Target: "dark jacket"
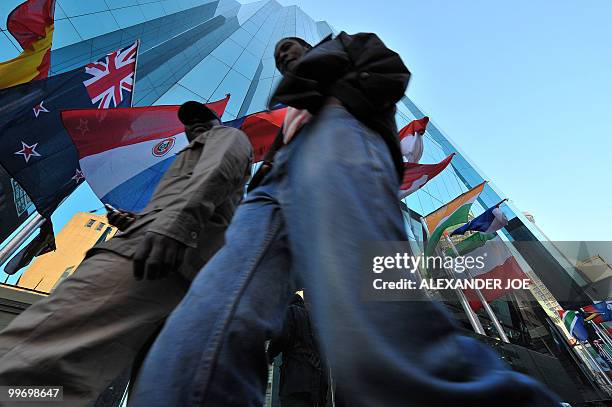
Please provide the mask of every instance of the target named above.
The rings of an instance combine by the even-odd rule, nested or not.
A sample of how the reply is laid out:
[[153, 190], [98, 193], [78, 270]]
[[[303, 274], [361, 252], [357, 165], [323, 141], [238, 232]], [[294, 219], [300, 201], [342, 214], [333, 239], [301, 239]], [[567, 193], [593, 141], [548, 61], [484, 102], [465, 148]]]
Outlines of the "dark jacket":
[[328, 36], [298, 60], [290, 72], [286, 72], [271, 98], [269, 106], [272, 106], [279, 102], [300, 109], [306, 109], [314, 115], [318, 112], [327, 97], [332, 96], [340, 100], [350, 113], [363, 123], [381, 135], [389, 147], [401, 181], [403, 174], [403, 163], [395, 119], [395, 105], [404, 94], [411, 74], [397, 53], [387, 48], [377, 35], [370, 33], [359, 33], [352, 36], [342, 31], [336, 38]]
[[328, 388], [327, 371], [320, 355], [318, 343], [313, 330], [308, 312], [301, 297], [296, 294], [287, 310], [281, 335], [277, 338], [271, 340], [268, 349], [268, 356], [270, 360], [282, 352], [282, 359], [279, 396], [283, 397], [295, 394], [310, 394], [313, 406], [323, 406], [325, 402]]
[[147, 231], [155, 232], [177, 240], [187, 247], [179, 272], [191, 281], [200, 269], [224, 244], [224, 234], [242, 197], [245, 183], [248, 178], [252, 156], [252, 148], [246, 135], [238, 129], [222, 126], [216, 126], [211, 129], [198, 135], [188, 146], [178, 153], [176, 159], [162, 177], [146, 207], [128, 228], [111, 239], [95, 246], [88, 252], [89, 256], [97, 250], [107, 250], [115, 252], [126, 257], [132, 257]]

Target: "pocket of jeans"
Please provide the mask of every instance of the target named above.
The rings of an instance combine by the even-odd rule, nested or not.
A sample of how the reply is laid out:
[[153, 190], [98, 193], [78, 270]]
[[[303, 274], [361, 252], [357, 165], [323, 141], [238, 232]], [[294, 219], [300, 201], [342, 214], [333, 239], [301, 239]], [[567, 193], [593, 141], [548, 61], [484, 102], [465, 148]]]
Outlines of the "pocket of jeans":
[[363, 143], [369, 157], [367, 168], [368, 171], [372, 171], [380, 176], [383, 183], [388, 183], [393, 187], [395, 191], [399, 190], [399, 186], [400, 186], [395, 166], [389, 148], [381, 135], [374, 132], [360, 123], [363, 128], [364, 135], [362, 136]]

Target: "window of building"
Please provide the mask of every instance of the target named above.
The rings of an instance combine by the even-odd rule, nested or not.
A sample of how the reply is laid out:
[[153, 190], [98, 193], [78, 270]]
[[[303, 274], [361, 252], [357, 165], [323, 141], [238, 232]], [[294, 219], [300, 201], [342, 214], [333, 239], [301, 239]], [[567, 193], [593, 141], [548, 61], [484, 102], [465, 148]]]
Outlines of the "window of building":
[[89, 219], [85, 226], [89, 228], [91, 228], [95, 222], [95, 219]]
[[101, 222], [100, 222], [96, 228], [97, 231], [103, 230], [102, 229], [105, 225], [105, 223]]

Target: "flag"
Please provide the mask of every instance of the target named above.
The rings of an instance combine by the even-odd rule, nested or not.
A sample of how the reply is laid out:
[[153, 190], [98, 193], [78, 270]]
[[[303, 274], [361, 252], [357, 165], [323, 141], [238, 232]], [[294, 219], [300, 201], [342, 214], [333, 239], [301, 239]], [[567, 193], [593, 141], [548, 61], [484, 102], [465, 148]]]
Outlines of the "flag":
[[[523, 272], [515, 258], [512, 255], [505, 242], [495, 235], [495, 237], [484, 242], [482, 246], [470, 251], [469, 257], [475, 259], [481, 258], [483, 267], [477, 266], [470, 268], [470, 274], [475, 279], [497, 281], [501, 283], [496, 287], [489, 289], [485, 288], [480, 290], [487, 302], [491, 302], [503, 296], [514, 289], [507, 287], [507, 281], [518, 279], [528, 279], [527, 275]], [[477, 310], [482, 306], [474, 290], [467, 289], [465, 293], [473, 309]]]
[[400, 187], [399, 198], [402, 199], [419, 189], [423, 186], [447, 167], [455, 154], [453, 153], [437, 164], [428, 164], [404, 163], [403, 181]]
[[427, 125], [430, 119], [426, 116], [421, 119], [412, 121], [399, 131], [400, 143], [402, 154], [408, 163], [418, 163], [422, 156], [423, 152], [423, 136], [426, 130]]
[[47, 78], [50, 64], [50, 56], [54, 26], [54, 18], [55, 0], [28, 0], [15, 8], [9, 15], [7, 19], [7, 29], [24, 50], [14, 59], [0, 63], [0, 89], [11, 87], [34, 80]]
[[[66, 109], [124, 107], [131, 105], [138, 42], [129, 46], [109, 54], [97, 61], [77, 69], [41, 80], [30, 82], [0, 91], [0, 133], [2, 137], [3, 147], [0, 151], [0, 163], [28, 194], [41, 215], [48, 218], [58, 205], [84, 180], [76, 149], [61, 123], [60, 111]], [[80, 125], [80, 131], [88, 132], [88, 123], [84, 121]], [[103, 117], [105, 113], [100, 109], [98, 116]]]
[[588, 338], [588, 333], [584, 325], [584, 321], [582, 317], [578, 311], [568, 310], [559, 310], [558, 312], [565, 326], [572, 336], [573, 336], [580, 341], [586, 341]]
[[[177, 115], [180, 105], [108, 109], [101, 116], [99, 110], [94, 109], [62, 111], [61, 115], [62, 121], [78, 152], [81, 176], [85, 178], [94, 192], [102, 202], [127, 211], [138, 212], [145, 207], [162, 177], [175, 158], [177, 153], [189, 144], [184, 131], [184, 125], [179, 120]], [[221, 117], [229, 100], [228, 94], [224, 99], [206, 105], [213, 110]]]
[[23, 190], [6, 172], [0, 165], [0, 242], [9, 237], [35, 210], [29, 199]]
[[224, 123], [227, 126], [238, 128], [244, 132], [251, 142], [254, 153], [254, 162], [261, 161], [272, 144], [278, 132], [281, 128], [287, 111], [287, 107], [283, 107], [276, 109], [255, 113]]
[[39, 234], [13, 257], [5, 266], [4, 271], [7, 275], [12, 275], [18, 272], [22, 268], [28, 265], [32, 261], [34, 257], [56, 250], [55, 238], [51, 221], [47, 219], [40, 228]]
[[585, 321], [592, 321], [599, 324], [605, 322], [612, 320], [612, 301], [597, 301], [590, 305], [580, 308], [586, 315]]
[[450, 236], [464, 234], [468, 231], [477, 231], [487, 233], [494, 233], [507, 225], [508, 220], [502, 210], [497, 206], [488, 209], [480, 215], [467, 223], [451, 232]]
[[425, 256], [430, 256], [437, 245], [442, 234], [447, 228], [463, 223], [467, 222], [468, 215], [472, 204], [483, 190], [485, 185], [485, 181], [477, 186], [459, 196], [447, 204], [426, 216], [424, 220], [429, 232], [429, 235], [425, 252]]
[[[487, 241], [493, 239], [497, 237], [497, 235], [493, 233], [492, 234], [477, 232], [464, 239], [457, 243], [455, 243], [455, 247], [459, 255], [464, 255], [478, 248], [483, 246]], [[448, 248], [445, 253], [450, 256], [455, 254], [452, 248]]]

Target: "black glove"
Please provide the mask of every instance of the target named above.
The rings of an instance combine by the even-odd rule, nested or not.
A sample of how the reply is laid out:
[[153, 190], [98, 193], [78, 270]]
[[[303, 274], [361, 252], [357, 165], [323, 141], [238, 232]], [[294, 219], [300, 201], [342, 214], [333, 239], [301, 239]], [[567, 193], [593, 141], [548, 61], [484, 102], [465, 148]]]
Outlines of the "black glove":
[[134, 256], [134, 276], [137, 280], [141, 280], [145, 277], [150, 280], [159, 279], [165, 277], [171, 272], [176, 271], [181, 264], [186, 247], [184, 244], [174, 239], [161, 234], [149, 231], [145, 233], [144, 240], [137, 249]]

